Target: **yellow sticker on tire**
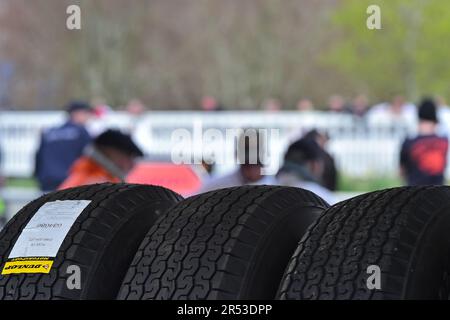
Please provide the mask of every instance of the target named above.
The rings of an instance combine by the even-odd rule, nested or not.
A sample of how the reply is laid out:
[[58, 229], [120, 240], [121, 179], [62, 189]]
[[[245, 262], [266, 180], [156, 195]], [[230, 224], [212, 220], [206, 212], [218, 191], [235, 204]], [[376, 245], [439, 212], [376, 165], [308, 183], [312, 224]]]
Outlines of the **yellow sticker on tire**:
[[4, 266], [2, 270], [2, 275], [14, 274], [29, 273], [42, 273], [47, 274], [50, 272], [53, 261], [52, 259], [45, 257], [36, 257], [32, 258], [18, 258], [8, 259]]

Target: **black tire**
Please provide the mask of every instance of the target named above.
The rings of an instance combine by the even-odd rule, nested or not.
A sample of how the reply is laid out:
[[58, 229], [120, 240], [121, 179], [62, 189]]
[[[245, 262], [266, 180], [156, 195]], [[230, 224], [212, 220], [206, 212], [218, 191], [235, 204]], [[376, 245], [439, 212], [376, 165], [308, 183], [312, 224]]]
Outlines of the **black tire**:
[[[362, 299], [448, 299], [450, 284], [450, 187], [403, 187], [369, 193], [338, 204], [324, 212], [300, 243], [288, 267], [279, 291], [279, 298], [284, 299]], [[379, 272], [369, 269], [371, 265], [379, 266]], [[377, 289], [376, 282], [378, 274], [381, 286]]]
[[[125, 184], [112, 184], [108, 183], [74, 188], [48, 194], [30, 203], [17, 213], [0, 234], [0, 255], [2, 270], [10, 252], [23, 229], [39, 208], [48, 202], [59, 200], [92, 200], [80, 214], [64, 239], [58, 251], [53, 264], [48, 274], [16, 274], [0, 275], [0, 299], [115, 299], [124, 276], [142, 240], [150, 227], [164, 211], [181, 199], [181, 196], [161, 187]], [[68, 277], [67, 269], [69, 265], [79, 266], [81, 273], [81, 289], [69, 290], [66, 284]]]
[[141, 245], [126, 276], [118, 297], [121, 299], [274, 299], [284, 270], [299, 240], [307, 228], [328, 205], [320, 198], [308, 191], [296, 188], [269, 186], [243, 186], [213, 191], [186, 199], [169, 210], [164, 218], [159, 219], [151, 229]]

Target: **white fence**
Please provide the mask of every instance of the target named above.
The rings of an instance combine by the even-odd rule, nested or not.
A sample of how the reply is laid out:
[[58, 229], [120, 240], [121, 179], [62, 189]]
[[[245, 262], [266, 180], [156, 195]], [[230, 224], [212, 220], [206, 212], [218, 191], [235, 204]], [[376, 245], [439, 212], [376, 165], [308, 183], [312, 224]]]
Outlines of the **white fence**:
[[[407, 134], [413, 131], [413, 127], [397, 123], [393, 125], [368, 125], [348, 115], [340, 115], [316, 112], [312, 113], [284, 112], [274, 113], [252, 112], [214, 112], [208, 113], [171, 111], [173, 112], [150, 112], [137, 118], [125, 113], [117, 112], [109, 114], [101, 120], [97, 120], [89, 126], [91, 131], [98, 132], [107, 127], [115, 127], [131, 131], [136, 141], [148, 155], [155, 157], [169, 157], [173, 146], [172, 135], [175, 129], [183, 128], [189, 131], [194, 139], [192, 153], [201, 147], [202, 132], [210, 128], [222, 130], [236, 128], [266, 128], [279, 130], [279, 138], [270, 139], [270, 151], [273, 166], [278, 163], [291, 140], [310, 129], [315, 128], [326, 131], [330, 137], [329, 150], [335, 157], [339, 168], [344, 174], [352, 176], [379, 175], [397, 174], [399, 145]], [[60, 124], [64, 121], [64, 112], [0, 112], [0, 145], [2, 156], [2, 174], [6, 176], [23, 177], [31, 177], [33, 170], [35, 152], [38, 146], [40, 132], [44, 128]], [[235, 151], [231, 148], [220, 150], [226, 159], [233, 159]], [[233, 161], [229, 160], [222, 170], [226, 170], [233, 166]]]

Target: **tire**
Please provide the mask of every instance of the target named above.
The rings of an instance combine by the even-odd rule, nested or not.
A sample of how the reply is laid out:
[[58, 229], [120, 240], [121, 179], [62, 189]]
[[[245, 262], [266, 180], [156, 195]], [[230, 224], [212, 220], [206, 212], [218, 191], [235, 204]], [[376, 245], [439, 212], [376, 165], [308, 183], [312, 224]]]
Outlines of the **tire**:
[[288, 267], [277, 296], [282, 299], [362, 299], [366, 300], [391, 299], [449, 299], [450, 277], [450, 187], [402, 187], [369, 193], [338, 204], [324, 212], [300, 243]]
[[328, 207], [325, 201], [308, 191], [296, 188], [269, 186], [244, 186], [213, 191], [186, 199], [175, 206], [151, 228], [141, 245], [126, 276], [117, 299], [135, 300], [144, 299], [273, 299], [285, 268], [300, 238], [307, 228], [324, 209]]
[[[65, 200], [90, 200], [89, 204], [81, 212], [63, 239], [55, 257], [49, 273], [38, 273], [4, 274], [0, 275], [0, 299], [24, 299], [28, 300], [67, 299], [115, 299], [124, 276], [143, 238], [157, 218], [172, 205], [181, 200], [181, 196], [161, 187], [124, 184], [111, 184], [107, 183], [73, 188], [48, 194], [30, 203], [15, 215], [0, 234], [0, 259], [3, 272], [5, 272], [7, 260], [20, 235], [30, 220], [44, 204]], [[69, 288], [67, 283], [72, 272], [71, 265], [79, 268], [81, 288]]]

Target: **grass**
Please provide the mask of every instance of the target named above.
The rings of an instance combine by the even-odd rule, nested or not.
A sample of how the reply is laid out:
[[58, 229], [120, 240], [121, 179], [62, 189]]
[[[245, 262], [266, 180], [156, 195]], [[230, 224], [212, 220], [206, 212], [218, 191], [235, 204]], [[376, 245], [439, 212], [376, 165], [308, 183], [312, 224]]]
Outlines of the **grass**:
[[21, 188], [38, 189], [38, 185], [35, 179], [29, 178], [8, 178], [5, 183], [5, 186], [8, 187]]
[[399, 177], [395, 176], [376, 176], [357, 178], [346, 176], [341, 176], [339, 180], [338, 189], [339, 191], [348, 192], [369, 192], [382, 189], [401, 186], [404, 185], [403, 181]]

